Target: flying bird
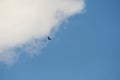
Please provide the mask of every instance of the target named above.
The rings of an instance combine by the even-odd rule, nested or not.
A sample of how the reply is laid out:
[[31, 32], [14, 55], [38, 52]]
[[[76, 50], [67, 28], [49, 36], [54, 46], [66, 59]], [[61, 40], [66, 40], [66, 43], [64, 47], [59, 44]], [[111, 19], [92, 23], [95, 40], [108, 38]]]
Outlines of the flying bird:
[[48, 40], [51, 40], [50, 36], [49, 38], [48, 36]]

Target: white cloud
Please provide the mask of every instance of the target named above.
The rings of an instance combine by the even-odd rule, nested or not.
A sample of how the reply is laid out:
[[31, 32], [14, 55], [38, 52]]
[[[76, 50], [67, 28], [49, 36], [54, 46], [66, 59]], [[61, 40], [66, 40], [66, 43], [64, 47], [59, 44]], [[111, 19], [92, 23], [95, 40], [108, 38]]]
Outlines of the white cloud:
[[[0, 62], [3, 62], [9, 64], [13, 63], [16, 59], [18, 55], [18, 54], [15, 50], [16, 47], [21, 47], [21, 46], [28, 50], [27, 51], [31, 50], [32, 49], [34, 55], [34, 49], [37, 48], [36, 41], [33, 39], [39, 39], [39, 46], [42, 48], [44, 46], [44, 42], [42, 40], [48, 36], [49, 35], [53, 33], [52, 31], [53, 29], [57, 29], [62, 21], [67, 18], [77, 13], [81, 12], [84, 8], [84, 0], [0, 0]], [[28, 45], [32, 45], [32, 47], [27, 47]], [[29, 43], [32, 41], [33, 41], [33, 43]], [[34, 47], [36, 48], [33, 48]]]

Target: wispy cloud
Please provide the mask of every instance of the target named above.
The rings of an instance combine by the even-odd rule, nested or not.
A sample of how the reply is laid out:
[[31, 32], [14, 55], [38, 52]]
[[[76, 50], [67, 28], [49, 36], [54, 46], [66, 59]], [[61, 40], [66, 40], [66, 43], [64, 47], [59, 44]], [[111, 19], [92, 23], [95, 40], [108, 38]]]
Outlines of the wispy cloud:
[[[10, 64], [14, 63], [16, 59], [19, 55], [15, 50], [17, 47], [22, 48], [24, 47], [27, 52], [31, 54], [34, 54], [35, 50], [34, 49], [38, 47], [38, 43], [39, 43], [39, 47], [42, 48], [44, 47], [46, 43], [44, 40], [47, 36], [53, 34], [53, 31], [51, 30], [56, 30], [64, 19], [65, 19], [77, 13], [80, 13], [84, 8], [84, 0], [1, 0], [0, 3], [0, 62], [7, 63], [5, 64]], [[32, 45], [30, 46], [28, 48], [28, 45]], [[37, 40], [38, 39], [40, 40]]]

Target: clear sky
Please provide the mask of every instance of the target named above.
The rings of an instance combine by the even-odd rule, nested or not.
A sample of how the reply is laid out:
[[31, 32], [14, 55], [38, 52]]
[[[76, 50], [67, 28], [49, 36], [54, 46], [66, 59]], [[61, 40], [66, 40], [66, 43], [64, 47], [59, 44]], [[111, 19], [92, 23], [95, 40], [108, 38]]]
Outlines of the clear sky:
[[76, 15], [70, 18], [68, 23], [62, 24], [61, 27], [55, 36], [50, 42], [47, 47], [42, 50], [42, 54], [38, 56], [34, 56], [32, 59], [24, 54], [20, 58], [12, 67], [9, 67], [4, 65], [0, 65], [0, 80], [120, 80], [120, 28], [120, 1], [118, 0], [86, 0], [86, 8], [84, 12], [84, 13]]

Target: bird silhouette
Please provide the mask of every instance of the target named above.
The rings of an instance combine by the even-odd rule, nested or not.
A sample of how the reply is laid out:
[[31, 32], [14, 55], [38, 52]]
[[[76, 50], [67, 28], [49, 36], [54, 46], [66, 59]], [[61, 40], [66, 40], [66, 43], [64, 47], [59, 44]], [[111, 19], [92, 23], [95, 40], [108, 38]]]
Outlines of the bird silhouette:
[[51, 40], [50, 36], [49, 38], [48, 36], [48, 40]]

